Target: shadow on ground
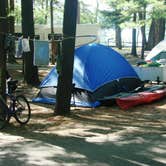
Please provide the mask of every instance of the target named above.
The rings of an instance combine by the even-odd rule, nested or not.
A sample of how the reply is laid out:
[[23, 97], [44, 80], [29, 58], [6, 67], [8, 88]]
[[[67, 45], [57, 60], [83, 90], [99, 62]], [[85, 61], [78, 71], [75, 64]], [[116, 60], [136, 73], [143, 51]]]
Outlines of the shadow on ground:
[[1, 140], [0, 145], [0, 165], [8, 165], [27, 166], [32, 165], [36, 166], [41, 165], [46, 166], [59, 165], [86, 166], [90, 165], [107, 166], [131, 166], [135, 165], [146, 166], [162, 166], [166, 164], [166, 131], [165, 133], [166, 125], [166, 106], [165, 108], [166, 99], [149, 105], [135, 107], [128, 111], [122, 111], [117, 106], [109, 107], [102, 107], [95, 109], [80, 109], [72, 110], [70, 115], [66, 117], [60, 116], [53, 116], [53, 112], [52, 108], [31, 104], [32, 109], [32, 117], [30, 123], [25, 126], [20, 126], [13, 120], [0, 134]]
[[[71, 114], [65, 117], [53, 115], [53, 106], [31, 104], [32, 112], [32, 116], [30, 122], [24, 126], [20, 126], [13, 118], [10, 123], [4, 130], [0, 132], [0, 166], [71, 166], [162, 166], [166, 165], [166, 99], [164, 99], [151, 104], [134, 107], [127, 111], [122, 111], [115, 105], [108, 107], [101, 107], [94, 109], [88, 109], [72, 108]], [[25, 84], [21, 83], [21, 92], [24, 93], [29, 100], [37, 94], [38, 89], [33, 87], [29, 87]], [[13, 76], [22, 79], [22, 75], [20, 71], [15, 69]], [[10, 66], [10, 71], [12, 71], [12, 66]], [[49, 71], [42, 70], [47, 73]]]

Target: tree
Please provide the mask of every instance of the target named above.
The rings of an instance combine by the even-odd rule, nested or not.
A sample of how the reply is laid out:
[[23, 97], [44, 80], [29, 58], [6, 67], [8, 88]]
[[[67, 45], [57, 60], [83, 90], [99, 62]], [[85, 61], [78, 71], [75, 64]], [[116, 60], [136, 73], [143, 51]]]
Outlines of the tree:
[[34, 19], [36, 24], [47, 24], [49, 13], [49, 0], [35, 0], [34, 3], [35, 8], [34, 9]]
[[7, 26], [8, 28], [7, 17], [7, 9], [8, 5], [7, 1], [1, 0], [0, 1], [0, 94], [4, 97], [5, 97], [6, 87], [6, 58], [5, 41], [5, 37], [8, 31], [6, 30], [8, 30]]
[[101, 23], [104, 28], [114, 28], [115, 30], [115, 39], [116, 47], [120, 49], [122, 48], [121, 30], [121, 24], [125, 21], [129, 19], [129, 18], [124, 16], [123, 14], [122, 16], [122, 6], [121, 8], [120, 4], [125, 1], [123, 0], [118, 0], [120, 1], [112, 0], [107, 0], [107, 2], [110, 7], [110, 9], [108, 10], [101, 11], [102, 19], [101, 18]]
[[16, 24], [20, 24], [21, 22], [21, 8], [20, 3], [17, 2], [19, 1], [15, 1], [14, 12], [15, 22]]
[[33, 56], [34, 48], [33, 41], [35, 33], [34, 32], [34, 28], [33, 11], [33, 1], [31, 0], [25, 1], [27, 0], [21, 0], [22, 12], [22, 31], [23, 35], [25, 38], [29, 37], [30, 39], [29, 43], [30, 45], [30, 52], [27, 52], [23, 54], [24, 62], [24, 80], [29, 84], [34, 85], [38, 85], [39, 83], [38, 70], [37, 66], [34, 66], [33, 63]]
[[160, 42], [160, 41], [164, 39], [165, 33], [165, 19], [161, 18], [162, 19], [153, 19], [150, 27], [149, 36], [147, 45], [147, 49], [151, 50], [149, 49], [151, 49]]
[[[136, 30], [134, 27], [132, 30], [132, 44], [131, 55], [136, 56], [137, 56], [137, 52], [136, 43]], [[136, 22], [136, 18], [137, 16], [135, 12], [133, 15], [133, 21]]]
[[77, 24], [80, 24], [80, 2], [78, 2], [77, 11]]
[[[121, 27], [126, 27], [130, 28], [132, 27], [134, 32], [135, 27], [136, 28], [140, 28], [141, 29], [142, 37], [142, 47], [141, 56], [143, 59], [144, 55], [144, 49], [146, 49], [147, 45], [147, 41], [146, 36], [147, 38], [147, 33], [148, 27], [150, 30], [149, 32], [148, 47], [151, 48], [160, 41], [164, 38], [165, 31], [165, 27], [166, 9], [165, 0], [157, 1], [159, 0], [118, 0], [120, 1], [112, 0], [108, 0], [106, 1], [110, 8], [110, 9], [106, 11], [102, 12], [104, 17], [102, 18], [103, 20], [104, 26], [106, 23], [106, 27], [110, 27], [117, 22], [114, 21], [118, 21], [118, 25]], [[135, 14], [139, 16], [136, 20], [132, 19], [133, 14]], [[149, 27], [150, 23], [151, 23], [150, 29]]]
[[148, 41], [147, 46], [148, 49], [151, 49], [162, 40], [164, 39], [165, 35], [165, 25], [166, 21], [165, 23], [166, 13], [166, 1], [164, 0], [160, 0], [162, 1], [154, 1], [153, 4], [152, 8], [153, 12], [151, 13], [152, 17], [150, 28]]
[[8, 20], [8, 28], [9, 28], [8, 30], [11, 35], [8, 36], [8, 39], [10, 39], [10, 46], [8, 50], [8, 62], [11, 63], [16, 63], [15, 56], [15, 38], [13, 34], [14, 34], [15, 30], [15, 25], [14, 27], [15, 22], [14, 13], [14, 0], [10, 0], [9, 2], [9, 6], [8, 9], [9, 7]]
[[10, 33], [14, 33], [15, 29], [14, 31], [15, 27], [14, 29], [14, 21], [15, 23], [14, 18], [14, 0], [10, 0], [9, 3], [10, 1], [9, 6], [9, 17], [8, 18], [9, 22], [9, 26], [7, 27], [9, 27], [9, 31]]
[[88, 8], [88, 6], [84, 1], [80, 1], [79, 6], [80, 4], [80, 23], [83, 24], [89, 23], [87, 24], [93, 24], [97, 23], [96, 14], [97, 12], [96, 11], [92, 11], [92, 10]]
[[147, 46], [145, 45], [147, 45], [146, 34], [146, 26], [145, 22], [146, 18], [146, 9], [147, 3], [145, 0], [144, 3], [141, 3], [142, 7], [142, 11], [141, 9], [139, 13], [139, 17], [140, 23], [142, 21], [143, 22], [141, 26], [142, 40], [142, 44], [141, 55], [141, 59], [144, 59], [144, 51]]
[[65, 0], [64, 12], [63, 29], [63, 34], [61, 62], [59, 62], [61, 67], [61, 68], [59, 71], [58, 83], [56, 100], [57, 102], [56, 108], [55, 111], [56, 114], [68, 114], [70, 111], [70, 104], [72, 89], [73, 66], [74, 60], [75, 40], [76, 28], [78, 0]]

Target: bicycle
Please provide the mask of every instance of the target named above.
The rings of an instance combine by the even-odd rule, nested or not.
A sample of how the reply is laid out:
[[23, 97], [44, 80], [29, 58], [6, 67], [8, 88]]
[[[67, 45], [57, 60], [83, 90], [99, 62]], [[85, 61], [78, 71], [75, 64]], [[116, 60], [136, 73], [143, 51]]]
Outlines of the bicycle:
[[3, 129], [7, 123], [9, 123], [11, 117], [14, 117], [18, 123], [19, 123], [23, 125], [28, 123], [30, 119], [31, 115], [31, 111], [29, 102], [28, 101], [25, 97], [24, 95], [15, 95], [15, 93], [14, 93], [17, 87], [18, 80], [11, 80], [7, 82], [8, 87], [8, 91], [6, 94], [6, 100], [2, 98], [1, 94], [0, 97], [0, 129]]

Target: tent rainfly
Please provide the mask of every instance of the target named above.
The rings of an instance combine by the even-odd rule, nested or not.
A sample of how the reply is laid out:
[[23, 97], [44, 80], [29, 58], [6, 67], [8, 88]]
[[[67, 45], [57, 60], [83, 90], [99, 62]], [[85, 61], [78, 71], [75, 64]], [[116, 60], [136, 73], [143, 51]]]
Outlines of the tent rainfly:
[[150, 61], [148, 60], [155, 61], [162, 59], [166, 59], [166, 40], [163, 40], [155, 46], [150, 52], [145, 59], [145, 61]]

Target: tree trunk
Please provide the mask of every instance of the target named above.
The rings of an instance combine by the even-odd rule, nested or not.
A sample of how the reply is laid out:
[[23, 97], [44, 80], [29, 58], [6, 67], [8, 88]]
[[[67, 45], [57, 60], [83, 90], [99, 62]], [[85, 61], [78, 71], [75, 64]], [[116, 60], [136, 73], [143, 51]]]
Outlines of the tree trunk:
[[34, 37], [34, 28], [33, 11], [33, 1], [31, 0], [21, 0], [22, 4], [22, 32], [24, 37], [29, 37], [30, 39], [30, 43], [29, 41], [30, 47], [30, 52], [25, 52], [24, 55], [24, 80], [29, 84], [33, 85], [37, 85], [39, 84], [38, 69], [37, 67], [33, 65], [34, 47], [33, 41]]
[[77, 13], [77, 24], [80, 24], [80, 2], [78, 2]]
[[51, 23], [51, 34], [52, 34], [51, 38], [52, 36], [51, 41], [51, 61], [52, 65], [55, 65], [55, 57], [56, 43], [54, 40], [54, 24], [53, 19], [54, 21], [53, 14], [53, 0], [51, 0], [50, 3], [50, 9]]
[[96, 5], [95, 18], [95, 23], [98, 23], [98, 19], [99, 9], [99, 1], [98, 0], [96, 1]]
[[12, 35], [11, 38], [10, 47], [8, 51], [8, 62], [11, 63], [16, 63], [15, 56], [15, 37], [13, 35], [15, 31], [15, 27], [14, 24], [15, 20], [13, 15], [14, 11], [14, 0], [10, 0], [9, 6], [9, 10], [10, 14], [8, 18], [8, 22], [9, 24], [8, 26], [9, 30], [8, 28], [9, 33], [13, 34]]
[[53, 15], [53, 0], [51, 0], [50, 3], [50, 12], [51, 26], [51, 32], [53, 35], [54, 31], [54, 27], [53, 18], [54, 20]]
[[161, 19], [153, 19], [150, 27], [149, 36], [148, 41], [147, 48], [150, 50], [161, 41], [164, 39], [165, 35], [165, 19], [163, 18], [159, 18]]
[[0, 95], [1, 93], [2, 97], [5, 97], [6, 87], [6, 58], [5, 41], [5, 36], [7, 33], [8, 28], [7, 17], [7, 5], [8, 7], [7, 1], [1, 0], [0, 1]]
[[[142, 44], [141, 55], [141, 59], [144, 59], [144, 51], [146, 48], [146, 31], [145, 33], [146, 28], [144, 24], [143, 26], [141, 26], [142, 40]], [[144, 6], [144, 8], [143, 12], [140, 12], [139, 15], [139, 19], [141, 20], [145, 20], [146, 18], [146, 6]]]
[[[46, 0], [45, 3], [45, 10], [48, 11], [48, 0]], [[47, 21], [48, 15], [46, 11], [45, 18], [45, 24], [47, 24]]]
[[10, 5], [9, 10], [11, 15], [10, 15], [8, 19], [9, 21], [9, 25], [8, 28], [9, 26], [9, 31], [10, 33], [14, 33], [15, 32], [15, 28], [14, 23], [15, 22], [13, 12], [14, 14], [14, 0], [10, 0], [10, 4], [9, 2]]
[[142, 42], [141, 55], [141, 59], [144, 59], [144, 53], [146, 46], [146, 37], [145, 30], [145, 26], [142, 26], [141, 28], [142, 38]]
[[72, 91], [72, 87], [73, 69], [74, 58], [75, 42], [76, 27], [77, 15], [77, 10], [78, 0], [65, 0], [64, 12], [63, 29], [63, 36], [64, 38], [62, 42], [62, 48], [61, 69], [59, 72], [58, 84], [56, 100], [57, 102], [55, 113], [56, 114], [68, 114], [70, 111], [70, 103]]
[[116, 47], [120, 49], [122, 49], [122, 45], [121, 34], [121, 27], [120, 29], [119, 25], [115, 25], [115, 33], [116, 43]]
[[[132, 46], [131, 53], [133, 56], [137, 56], [137, 52], [136, 43], [136, 30], [137, 29], [133, 28], [132, 33]], [[133, 17], [133, 21], [136, 22], [136, 13], [134, 13]]]

